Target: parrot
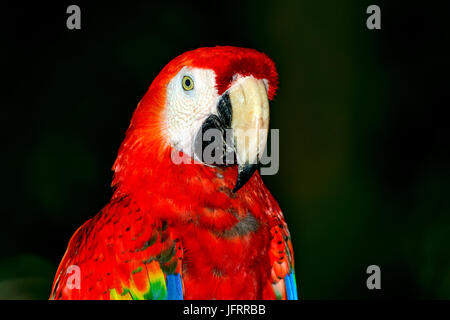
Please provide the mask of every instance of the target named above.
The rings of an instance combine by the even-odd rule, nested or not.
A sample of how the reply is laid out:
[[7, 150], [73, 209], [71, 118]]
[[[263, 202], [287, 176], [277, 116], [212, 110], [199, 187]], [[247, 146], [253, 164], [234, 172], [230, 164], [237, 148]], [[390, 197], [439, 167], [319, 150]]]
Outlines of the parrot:
[[[137, 105], [113, 166], [112, 195], [108, 204], [74, 232], [56, 272], [49, 299], [102, 300], [298, 300], [291, 236], [281, 209], [261, 178], [261, 157], [266, 146], [269, 129], [269, 102], [273, 100], [278, 87], [278, 73], [272, 59], [265, 53], [252, 49], [229, 46], [203, 47], [182, 53], [163, 67]], [[213, 161], [201, 155], [210, 145], [204, 135], [210, 128], [223, 135], [214, 138]]]

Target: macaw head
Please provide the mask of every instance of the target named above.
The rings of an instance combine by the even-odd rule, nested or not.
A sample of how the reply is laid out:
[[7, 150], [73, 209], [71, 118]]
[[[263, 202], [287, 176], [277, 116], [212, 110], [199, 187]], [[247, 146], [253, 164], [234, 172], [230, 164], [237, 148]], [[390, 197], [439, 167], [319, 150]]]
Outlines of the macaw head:
[[233, 192], [237, 192], [252, 176], [265, 149], [269, 125], [269, 101], [274, 97], [278, 82], [278, 75], [273, 61], [264, 54], [252, 49], [224, 46], [201, 48], [184, 53], [167, 64], [155, 79], [134, 113], [127, 135], [114, 166], [116, 185], [130, 170], [129, 165], [133, 163], [133, 170], [152, 171], [148, 158], [151, 153], [153, 161], [159, 155], [170, 153], [185, 156], [196, 161], [196, 165], [211, 166], [236, 166], [238, 171], [237, 178]]

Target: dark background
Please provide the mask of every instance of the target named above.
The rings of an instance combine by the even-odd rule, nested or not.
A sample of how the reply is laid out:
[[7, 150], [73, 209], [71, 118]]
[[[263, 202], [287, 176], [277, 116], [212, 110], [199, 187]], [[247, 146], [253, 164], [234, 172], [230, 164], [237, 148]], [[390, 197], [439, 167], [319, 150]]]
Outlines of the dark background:
[[[274, 58], [280, 76], [279, 92], [271, 106], [271, 127], [280, 129], [280, 172], [263, 178], [282, 207], [291, 231], [296, 257], [296, 271], [300, 297], [307, 299], [389, 298], [450, 298], [450, 184], [449, 121], [444, 111], [448, 108], [449, 13], [443, 2], [379, 1], [324, 1], [306, 0], [293, 2], [259, 1], [188, 2], [184, 1], [102, 3], [66, 2], [59, 4], [2, 4], [0, 61], [4, 82], [1, 102], [2, 124], [0, 247], [0, 298], [48, 298], [57, 266], [74, 231], [108, 202], [111, 192], [112, 165], [136, 105], [162, 67], [182, 52], [202, 46], [231, 45], [255, 48]], [[380, 265], [382, 290], [369, 291], [366, 287], [366, 267], [372, 264]], [[368, 30], [366, 9], [371, 3], [381, 6], [382, 30]], [[71, 3], [81, 6], [81, 30], [68, 30], [66, 9]]]

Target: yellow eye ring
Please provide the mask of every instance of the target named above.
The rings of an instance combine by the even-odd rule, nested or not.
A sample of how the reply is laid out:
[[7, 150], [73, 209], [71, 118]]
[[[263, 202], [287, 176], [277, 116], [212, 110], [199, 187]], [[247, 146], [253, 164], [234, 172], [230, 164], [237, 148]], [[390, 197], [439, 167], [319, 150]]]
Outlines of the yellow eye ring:
[[193, 89], [194, 87], [194, 83], [191, 77], [187, 76], [184, 76], [182, 80], [182, 84], [183, 88], [185, 91], [189, 91]]

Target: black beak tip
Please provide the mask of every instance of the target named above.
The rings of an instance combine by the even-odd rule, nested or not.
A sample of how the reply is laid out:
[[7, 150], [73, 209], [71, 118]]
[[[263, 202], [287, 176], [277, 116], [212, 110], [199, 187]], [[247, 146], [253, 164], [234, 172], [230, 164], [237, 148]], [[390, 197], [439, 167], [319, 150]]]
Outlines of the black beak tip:
[[244, 186], [253, 175], [256, 170], [257, 170], [258, 166], [257, 164], [248, 164], [244, 165], [239, 165], [238, 170], [238, 175], [237, 179], [236, 184], [232, 191], [235, 193]]

